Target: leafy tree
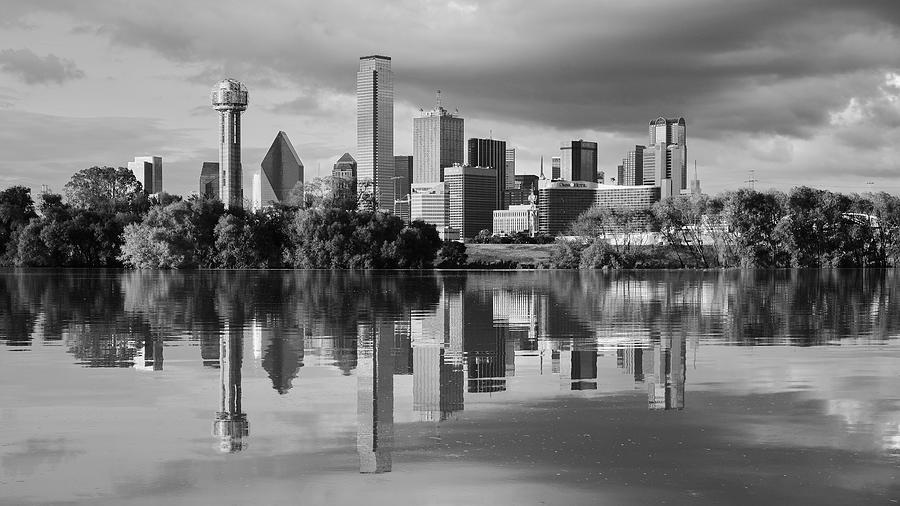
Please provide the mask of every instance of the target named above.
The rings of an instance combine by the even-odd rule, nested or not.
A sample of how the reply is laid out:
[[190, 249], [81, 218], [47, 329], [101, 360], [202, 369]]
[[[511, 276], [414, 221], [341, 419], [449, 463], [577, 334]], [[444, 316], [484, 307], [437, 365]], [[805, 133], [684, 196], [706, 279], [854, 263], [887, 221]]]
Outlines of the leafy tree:
[[581, 253], [587, 246], [586, 241], [574, 240], [557, 239], [550, 257], [550, 264], [552, 268], [561, 269], [574, 269], [579, 267], [581, 260]]
[[384, 253], [385, 257], [392, 259], [398, 268], [410, 268], [419, 269], [428, 268], [432, 266], [439, 247], [441, 247], [442, 243], [434, 225], [416, 219], [403, 228], [395, 240], [385, 245]]
[[[430, 263], [440, 244], [433, 229], [423, 224], [404, 227], [402, 220], [390, 213], [363, 211], [348, 211], [336, 208], [318, 209], [314, 208], [298, 211], [289, 226], [290, 244], [286, 257], [291, 266], [303, 268], [332, 268], [345, 269], [413, 267]], [[403, 254], [413, 254], [411, 259], [400, 260]]]
[[473, 242], [481, 244], [487, 244], [492, 242], [493, 237], [491, 231], [487, 229], [481, 229], [476, 235], [473, 239]]
[[782, 193], [773, 191], [763, 193], [749, 189], [742, 189], [730, 194], [727, 198], [727, 204], [730, 208], [728, 225], [737, 233], [741, 262], [744, 266], [761, 267], [783, 267], [788, 265], [788, 253], [784, 228], [786, 215], [785, 198]]
[[37, 216], [29, 188], [22, 186], [14, 186], [0, 192], [0, 265], [13, 265], [18, 247], [18, 235], [29, 223], [32, 219]]
[[67, 201], [75, 207], [80, 208], [96, 209], [119, 208], [140, 200], [146, 201], [146, 196], [143, 196], [141, 184], [135, 177], [133, 172], [123, 167], [116, 168], [104, 166], [100, 167], [95, 166], [90, 168], [81, 170], [74, 174], [64, 188]]
[[850, 200], [846, 196], [808, 187], [799, 187], [791, 190], [787, 200], [789, 218], [783, 228], [789, 237], [789, 246], [793, 265], [800, 267], [816, 267], [843, 264], [840, 259], [842, 243], [847, 242], [848, 224], [845, 220], [845, 215], [850, 209]]
[[437, 255], [437, 260], [435, 267], [443, 269], [454, 269], [463, 268], [467, 265], [468, 257], [465, 244], [457, 241], [444, 241]]
[[286, 232], [287, 219], [286, 210], [279, 208], [269, 208], [252, 213], [229, 213], [222, 216], [215, 228], [216, 266], [227, 268], [277, 268], [282, 266], [282, 258], [287, 239]]
[[124, 228], [124, 242], [120, 259], [127, 266], [139, 268], [173, 268], [194, 267], [198, 265], [197, 237], [195, 223], [194, 206], [189, 202], [182, 201], [173, 203], [165, 207], [152, 207], [141, 223], [130, 224]]

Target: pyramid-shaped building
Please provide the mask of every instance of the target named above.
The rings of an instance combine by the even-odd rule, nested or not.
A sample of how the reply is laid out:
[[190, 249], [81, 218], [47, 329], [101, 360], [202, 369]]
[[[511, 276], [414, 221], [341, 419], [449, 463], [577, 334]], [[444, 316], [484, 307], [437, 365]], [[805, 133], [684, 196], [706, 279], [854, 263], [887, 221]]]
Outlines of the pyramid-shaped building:
[[260, 169], [253, 177], [253, 209], [257, 209], [277, 203], [285, 201], [296, 184], [304, 182], [304, 166], [288, 137], [284, 131], [279, 131], [261, 164]]

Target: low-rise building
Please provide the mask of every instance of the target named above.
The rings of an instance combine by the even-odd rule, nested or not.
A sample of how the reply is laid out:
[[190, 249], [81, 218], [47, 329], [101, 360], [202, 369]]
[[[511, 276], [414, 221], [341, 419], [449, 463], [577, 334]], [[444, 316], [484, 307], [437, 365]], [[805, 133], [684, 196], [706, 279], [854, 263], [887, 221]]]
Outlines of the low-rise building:
[[493, 211], [493, 225], [492, 230], [494, 234], [509, 235], [521, 232], [526, 232], [533, 236], [537, 233], [538, 227], [538, 211], [537, 206], [530, 204], [523, 205], [512, 205], [506, 210], [497, 210]]
[[556, 235], [565, 231], [578, 216], [592, 207], [622, 210], [649, 211], [654, 203], [660, 200], [660, 186], [629, 186], [609, 185], [579, 181], [551, 181], [543, 180], [539, 182], [538, 231], [545, 234]]

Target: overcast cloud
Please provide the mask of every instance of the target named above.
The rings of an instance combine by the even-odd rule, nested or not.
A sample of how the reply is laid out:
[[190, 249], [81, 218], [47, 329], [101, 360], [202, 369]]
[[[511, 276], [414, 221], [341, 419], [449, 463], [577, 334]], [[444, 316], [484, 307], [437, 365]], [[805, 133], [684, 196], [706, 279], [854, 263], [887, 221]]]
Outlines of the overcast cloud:
[[[359, 55], [390, 54], [395, 74], [395, 153], [411, 153], [411, 117], [434, 102], [434, 89], [442, 89], [444, 106], [459, 109], [466, 122], [466, 135], [502, 138], [518, 149], [518, 171], [537, 172], [540, 157], [556, 156], [560, 141], [577, 137], [599, 142], [601, 169], [612, 170], [630, 146], [646, 142], [647, 122], [660, 115], [687, 118], [689, 158], [697, 161], [705, 190], [715, 192], [742, 185], [752, 169], [761, 186], [785, 188], [804, 183], [845, 191], [865, 191], [876, 186], [899, 194], [900, 126], [900, 10], [896, 1], [782, 0], [734, 0], [533, 2], [512, 1], [268, 2], [257, 8], [236, 0], [128, 2], [3, 1], [6, 18], [0, 26], [0, 90], [4, 90], [0, 139], [0, 177], [61, 188], [67, 172], [92, 164], [122, 165], [137, 154], [163, 155], [168, 189], [179, 194], [194, 191], [200, 163], [215, 153], [215, 113], [202, 114], [211, 85], [225, 75], [243, 80], [250, 88], [251, 104], [244, 118], [245, 174], [255, 167], [278, 130], [286, 130], [306, 165], [308, 177], [324, 173], [343, 151], [355, 152], [355, 75]], [[64, 129], [43, 129], [34, 115], [41, 115]], [[110, 126], [94, 137], [98, 124]]]

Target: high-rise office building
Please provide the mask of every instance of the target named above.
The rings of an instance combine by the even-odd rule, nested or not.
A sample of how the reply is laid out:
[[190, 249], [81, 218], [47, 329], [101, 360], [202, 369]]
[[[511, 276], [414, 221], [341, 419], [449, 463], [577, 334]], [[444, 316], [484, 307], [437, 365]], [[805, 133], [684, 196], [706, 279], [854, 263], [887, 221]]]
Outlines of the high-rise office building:
[[459, 230], [462, 238], [472, 239], [483, 229], [491, 230], [492, 225], [493, 210], [498, 208], [496, 204], [497, 195], [496, 190], [498, 183], [497, 170], [493, 168], [463, 166], [445, 167], [445, 182], [449, 196], [449, 215], [450, 227]]
[[401, 200], [407, 196], [410, 192], [410, 186], [413, 181], [413, 173], [412, 175], [414, 156], [403, 155], [401, 156], [394, 156], [394, 176], [393, 180], [394, 196], [395, 200]]
[[505, 188], [507, 189], [515, 187], [516, 156], [516, 148], [510, 148], [506, 149], [505, 180]]
[[350, 153], [344, 153], [336, 162], [333, 167], [332, 176], [338, 178], [350, 180], [355, 180], [357, 177], [357, 163]]
[[560, 147], [561, 151], [561, 157], [560, 178], [564, 180], [573, 181], [580, 181], [597, 182], [598, 171], [597, 154], [597, 143], [580, 140], [573, 140], [573, 141], [562, 143]]
[[219, 198], [220, 194], [219, 187], [219, 163], [215, 162], [203, 162], [199, 182], [199, 193], [202, 198]]
[[643, 167], [645, 146], [641, 145], [635, 145], [634, 149], [628, 152], [622, 163], [622, 173], [619, 178], [619, 184], [628, 186], [641, 185], [645, 184], [645, 173]]
[[217, 84], [213, 89], [211, 95], [212, 107], [219, 112], [219, 165], [220, 173], [219, 184], [220, 198], [227, 207], [235, 208], [243, 206], [243, 197], [241, 155], [241, 113], [247, 108], [248, 100], [248, 92], [246, 87], [238, 81], [231, 79], [226, 79]]
[[420, 220], [435, 225], [441, 239], [444, 240], [459, 239], [458, 230], [450, 229], [450, 201], [446, 183], [416, 183], [412, 185], [409, 204], [410, 212], [410, 220]]
[[561, 178], [561, 157], [551, 157], [551, 180], [557, 180]]
[[158, 156], [144, 156], [140, 157], [135, 157], [134, 161], [127, 163], [128, 169], [134, 173], [137, 180], [141, 182], [143, 187], [143, 191], [147, 194], [154, 194], [162, 191], [162, 181], [163, 177], [162, 170], [162, 158]]
[[361, 57], [357, 77], [357, 181], [359, 192], [372, 192], [376, 207], [386, 209], [392, 208], [394, 200], [392, 180], [394, 173], [393, 132], [393, 77], [391, 69], [391, 57], [373, 55]]
[[443, 168], [464, 163], [464, 119], [448, 111], [441, 106], [438, 94], [438, 102], [433, 110], [425, 112], [419, 117], [413, 119], [413, 169], [412, 183], [426, 183], [443, 181]]
[[304, 182], [304, 166], [285, 132], [280, 130], [260, 165], [260, 169], [253, 175], [252, 188], [252, 209], [257, 210], [276, 203], [285, 201], [296, 184]]
[[662, 198], [680, 194], [681, 190], [687, 189], [687, 158], [686, 135], [686, 123], [684, 118], [670, 119], [660, 117], [649, 122], [649, 144], [644, 152], [644, 176], [645, 184], [652, 176], [652, 184], [662, 187]]
[[472, 138], [468, 140], [468, 166], [472, 167], [493, 168], [496, 172], [495, 192], [496, 196], [495, 201], [496, 209], [505, 209], [504, 195], [503, 192], [506, 187], [506, 142], [501, 140]]

